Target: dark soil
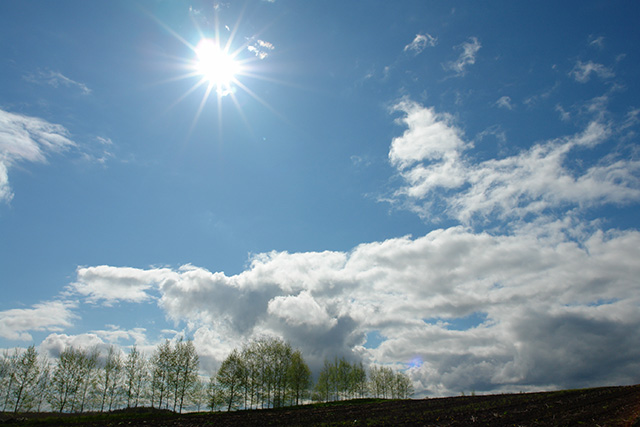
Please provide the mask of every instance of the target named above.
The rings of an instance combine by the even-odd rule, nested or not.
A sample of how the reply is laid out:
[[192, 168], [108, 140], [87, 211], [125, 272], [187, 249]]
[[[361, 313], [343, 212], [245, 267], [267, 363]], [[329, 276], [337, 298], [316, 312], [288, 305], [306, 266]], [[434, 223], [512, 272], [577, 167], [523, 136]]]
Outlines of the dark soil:
[[640, 385], [632, 386], [571, 390], [555, 392], [438, 398], [418, 400], [388, 400], [384, 401], [367, 399], [280, 409], [240, 411], [234, 412], [177, 414], [161, 412], [126, 411], [115, 414], [90, 416], [86, 415], [66, 416], [62, 418], [16, 419], [4, 421], [19, 425], [60, 426], [160, 426], [185, 427], [209, 425], [214, 426], [370, 426], [533, 426], [627, 426], [640, 427]]

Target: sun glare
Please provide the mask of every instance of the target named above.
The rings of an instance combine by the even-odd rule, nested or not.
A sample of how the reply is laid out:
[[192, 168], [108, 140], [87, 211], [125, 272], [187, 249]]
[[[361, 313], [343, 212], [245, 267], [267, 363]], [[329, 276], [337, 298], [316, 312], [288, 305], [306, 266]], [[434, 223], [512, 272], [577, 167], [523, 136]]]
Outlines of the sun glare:
[[200, 41], [196, 46], [195, 51], [197, 58], [195, 65], [198, 74], [211, 85], [215, 85], [220, 89], [229, 86], [234, 80], [240, 68], [238, 63], [231, 54], [220, 47], [214, 40], [205, 38]]

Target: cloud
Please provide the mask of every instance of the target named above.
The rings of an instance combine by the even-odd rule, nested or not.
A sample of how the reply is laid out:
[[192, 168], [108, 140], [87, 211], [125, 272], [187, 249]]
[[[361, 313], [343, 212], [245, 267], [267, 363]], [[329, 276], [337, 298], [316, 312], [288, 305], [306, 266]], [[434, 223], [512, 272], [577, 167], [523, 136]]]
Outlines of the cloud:
[[590, 80], [591, 74], [595, 74], [602, 79], [606, 79], [614, 77], [615, 75], [611, 69], [606, 67], [601, 64], [595, 63], [591, 61], [586, 62], [578, 61], [574, 67], [568, 74], [577, 81], [581, 83], [585, 83]]
[[426, 33], [424, 34], [417, 34], [411, 43], [405, 46], [404, 49], [405, 52], [411, 51], [415, 55], [419, 54], [427, 47], [434, 47], [437, 43], [437, 38]]
[[565, 111], [563, 107], [559, 104], [557, 104], [555, 108], [555, 111], [558, 112], [562, 121], [569, 121], [571, 117], [571, 115], [569, 112]]
[[[545, 232], [525, 230], [509, 235], [477, 234], [461, 226], [435, 230], [419, 238], [403, 237], [359, 245], [348, 252], [267, 253], [256, 256], [247, 269], [238, 275], [228, 276], [189, 265], [165, 273], [159, 285], [161, 309], [176, 322], [186, 322], [195, 331], [193, 335], [205, 365], [215, 368], [230, 350], [255, 336], [278, 335], [302, 350], [313, 366], [320, 367], [324, 357], [339, 355], [407, 367], [418, 357], [423, 363], [408, 370], [422, 394], [457, 394], [462, 390], [484, 391], [597, 385], [614, 381], [619, 384], [630, 383], [638, 363], [634, 355], [640, 350], [637, 328], [640, 301], [637, 280], [640, 270], [637, 260], [640, 237], [638, 231], [596, 231], [581, 235], [579, 243], [556, 224], [545, 224]], [[364, 349], [367, 333], [377, 330], [384, 340], [376, 349]], [[481, 321], [468, 327], [452, 329], [451, 324], [474, 315]], [[150, 284], [157, 270], [148, 270]], [[124, 278], [130, 270], [122, 267]]]
[[138, 346], [147, 344], [146, 329], [144, 328], [135, 328], [128, 330], [123, 329], [116, 325], [105, 325], [109, 329], [91, 331], [91, 333], [95, 334], [105, 340], [109, 343], [115, 343], [123, 341], [133, 340]]
[[114, 152], [115, 145], [111, 139], [106, 137], [97, 136], [94, 140], [84, 145], [83, 149], [82, 158], [86, 161], [99, 164], [104, 165], [110, 160], [115, 158], [116, 156]]
[[39, 347], [40, 352], [54, 358], [58, 358], [59, 356], [66, 348], [71, 347], [78, 349], [83, 349], [87, 350], [92, 349], [96, 349], [105, 354], [109, 346], [109, 345], [93, 333], [87, 333], [76, 335], [59, 334], [53, 333], [46, 337]]
[[511, 111], [514, 107], [509, 96], [503, 96], [497, 100], [495, 104], [496, 105], [501, 108], [505, 108]]
[[[640, 231], [632, 230], [604, 230], [578, 221], [571, 211], [582, 207], [631, 203], [640, 201], [640, 163], [613, 152], [577, 168], [566, 161], [573, 155], [595, 149], [604, 150], [603, 143], [615, 137], [617, 126], [603, 115], [603, 99], [592, 100], [587, 108], [594, 117], [578, 133], [538, 143], [506, 157], [476, 162], [468, 153], [472, 147], [453, 117], [404, 98], [392, 108], [405, 131], [390, 142], [389, 159], [402, 181], [402, 187], [391, 196], [397, 203], [407, 203], [424, 217], [442, 211], [462, 225], [436, 229], [417, 237], [407, 236], [360, 244], [350, 250], [294, 253], [274, 251], [253, 255], [244, 271], [230, 276], [188, 264], [178, 268], [80, 267], [70, 289], [94, 303], [143, 302], [155, 299], [167, 318], [191, 333], [205, 369], [215, 369], [231, 350], [258, 336], [280, 336], [302, 351], [312, 368], [319, 369], [324, 358], [338, 356], [406, 368], [419, 395], [452, 395], [464, 390], [501, 392], [637, 383], [640, 315], [639, 266]], [[76, 338], [52, 333], [45, 343], [52, 353], [74, 339], [97, 343], [124, 339], [126, 333], [115, 327]], [[503, 230], [476, 232], [470, 225], [478, 216], [511, 224]], [[365, 347], [371, 333], [382, 338], [377, 348]], [[625, 132], [638, 121], [635, 110], [628, 113]], [[560, 221], [543, 214], [547, 209], [566, 213]]]
[[77, 272], [77, 281], [70, 285], [71, 290], [86, 297], [87, 301], [93, 303], [101, 303], [105, 305], [111, 305], [116, 302], [122, 301], [129, 302], [144, 302], [153, 298], [149, 292], [155, 283], [164, 280], [173, 274], [169, 269], [157, 269], [145, 270], [133, 268], [117, 268], [103, 265], [91, 267], [78, 267]]
[[264, 41], [259, 39], [255, 39], [252, 43], [247, 46], [248, 50], [253, 53], [260, 59], [264, 59], [269, 56], [271, 52], [276, 48], [272, 43]]
[[18, 162], [37, 162], [42, 163], [46, 162], [48, 153], [57, 153], [76, 146], [74, 142], [69, 139], [69, 132], [61, 125], [49, 123], [48, 121], [39, 118], [13, 113], [0, 109], [0, 201], [10, 201], [13, 196], [8, 177], [9, 168]]
[[33, 339], [28, 331], [61, 331], [63, 327], [68, 327], [72, 325], [72, 320], [76, 317], [70, 309], [77, 307], [75, 303], [62, 301], [50, 301], [33, 305], [32, 308], [14, 309], [0, 311], [0, 336], [6, 339], [28, 341]]
[[464, 75], [468, 66], [475, 64], [477, 54], [481, 47], [480, 43], [476, 37], [470, 37], [468, 42], [465, 42], [455, 48], [462, 49], [462, 52], [456, 61], [452, 61], [445, 64], [444, 68], [455, 72], [459, 76]]
[[613, 136], [612, 125], [598, 118], [590, 122], [584, 130], [574, 135], [537, 144], [513, 156], [474, 163], [463, 153], [471, 146], [462, 140], [462, 132], [451, 121], [450, 117], [408, 100], [403, 100], [393, 108], [405, 114], [399, 122], [408, 127], [403, 135], [394, 139], [389, 152], [390, 162], [398, 171], [405, 185], [395, 192], [392, 199], [398, 202], [407, 202], [409, 207], [426, 218], [434, 215], [436, 206], [447, 215], [467, 224], [476, 219], [484, 220], [495, 214], [500, 219], [523, 218], [529, 214], [539, 214], [553, 208], [572, 206], [584, 208], [606, 204], [624, 205], [640, 200], [640, 162], [612, 154], [581, 170], [571, 169], [567, 164], [568, 156], [578, 151], [592, 149]]
[[334, 326], [337, 322], [336, 318], [331, 318], [323, 307], [322, 308], [308, 291], [304, 291], [295, 296], [278, 296], [269, 301], [267, 312], [272, 315], [277, 316], [283, 319], [287, 322], [295, 326], [305, 325], [318, 328], [328, 329]]
[[50, 70], [40, 71], [34, 74], [29, 74], [24, 77], [28, 82], [39, 84], [46, 84], [55, 88], [62, 86], [69, 88], [75, 88], [80, 90], [82, 94], [87, 95], [91, 94], [92, 90], [83, 83], [71, 79], [59, 72]]
[[592, 35], [592, 36], [589, 37], [589, 46], [596, 47], [600, 49], [604, 48], [604, 38], [605, 37], [601, 36], [596, 37]]

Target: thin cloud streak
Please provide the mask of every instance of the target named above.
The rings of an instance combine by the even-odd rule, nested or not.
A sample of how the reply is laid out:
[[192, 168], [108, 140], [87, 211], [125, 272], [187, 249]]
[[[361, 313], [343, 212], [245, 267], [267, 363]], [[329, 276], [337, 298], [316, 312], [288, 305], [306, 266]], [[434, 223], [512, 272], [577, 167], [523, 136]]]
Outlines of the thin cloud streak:
[[40, 71], [35, 74], [29, 74], [24, 77], [24, 79], [32, 83], [41, 84], [45, 84], [55, 88], [62, 86], [70, 88], [75, 88], [81, 91], [82, 94], [87, 95], [91, 94], [92, 90], [85, 84], [74, 80], [57, 71], [48, 70], [46, 71]]

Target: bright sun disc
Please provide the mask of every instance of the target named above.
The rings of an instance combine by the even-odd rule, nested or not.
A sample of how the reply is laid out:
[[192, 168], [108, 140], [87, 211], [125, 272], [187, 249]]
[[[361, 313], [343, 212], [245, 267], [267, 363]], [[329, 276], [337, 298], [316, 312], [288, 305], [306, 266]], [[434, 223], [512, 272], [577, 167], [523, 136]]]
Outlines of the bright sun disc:
[[211, 39], [202, 39], [195, 48], [195, 52], [197, 56], [196, 69], [199, 74], [210, 83], [220, 86], [225, 85], [229, 85], [234, 79], [236, 74], [239, 70], [239, 65], [229, 53], [222, 49]]

